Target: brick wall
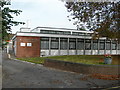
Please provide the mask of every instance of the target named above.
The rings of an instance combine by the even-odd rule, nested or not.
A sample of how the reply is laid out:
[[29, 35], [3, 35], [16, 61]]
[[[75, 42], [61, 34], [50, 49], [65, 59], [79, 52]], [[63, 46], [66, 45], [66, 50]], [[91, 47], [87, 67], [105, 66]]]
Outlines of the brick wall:
[[96, 74], [111, 75], [119, 75], [120, 73], [119, 71], [118, 73], [118, 71], [120, 67], [119, 65], [91, 65], [79, 63], [76, 63], [64, 61], [49, 59], [45, 59], [44, 66], [49, 67], [50, 67], [63, 70], [75, 72], [85, 74]]
[[[40, 37], [33, 37], [21, 36], [17, 36], [16, 38], [17, 42], [17, 46], [16, 55], [17, 58], [26, 57], [40, 57]], [[31, 44], [31, 46], [27, 46], [27, 43]], [[22, 43], [22, 45], [25, 44], [25, 46], [21, 46]]]

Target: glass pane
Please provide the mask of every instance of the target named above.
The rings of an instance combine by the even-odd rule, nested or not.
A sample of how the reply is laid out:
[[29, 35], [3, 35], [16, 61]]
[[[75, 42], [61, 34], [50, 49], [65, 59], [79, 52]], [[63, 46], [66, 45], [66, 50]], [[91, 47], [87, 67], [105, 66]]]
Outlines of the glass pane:
[[78, 32], [73, 32], [72, 35], [78, 35]]
[[47, 30], [41, 30], [40, 33], [47, 34], [49, 34], [49, 31]]
[[91, 43], [85, 43], [85, 48], [86, 50], [90, 50], [91, 48]]
[[85, 48], [86, 50], [90, 50], [91, 48], [91, 40], [85, 40]]
[[64, 31], [64, 33], [63, 31], [64, 35], [70, 35], [72, 33], [68, 31]]
[[76, 48], [76, 43], [74, 42], [70, 42], [69, 45], [69, 49], [76, 49], [75, 46]]
[[76, 39], [70, 39], [69, 42], [69, 49], [76, 49]]
[[98, 41], [97, 40], [93, 40], [92, 50], [93, 49], [94, 50], [98, 50]]
[[68, 50], [67, 49], [68, 46], [67, 41], [69, 39], [66, 38], [61, 38], [60, 41], [60, 49]]
[[106, 43], [106, 50], [110, 50], [111, 48], [110, 43]]
[[77, 41], [77, 49], [82, 50], [84, 50], [84, 39], [77, 39], [78, 43]]
[[41, 41], [46, 40], [44, 41], [49, 41], [49, 38], [45, 37], [44, 38], [40, 38]]
[[67, 42], [62, 41], [60, 47], [62, 49], [66, 49], [67, 51]]
[[51, 49], [58, 49], [59, 44], [58, 43], [57, 41], [52, 41], [51, 44]]
[[104, 50], [105, 48], [105, 40], [100, 40], [99, 47], [100, 50]]
[[104, 50], [105, 48], [105, 43], [100, 43], [100, 50]]
[[80, 33], [79, 31], [78, 35], [80, 36], [84, 36], [86, 34], [84, 33]]
[[41, 49], [49, 49], [49, 41], [41, 41]]
[[40, 39], [41, 43], [40, 45], [41, 49], [49, 49], [49, 38], [45, 37]]
[[84, 50], [84, 42], [78, 42], [77, 45], [77, 49], [82, 50]]
[[112, 50], [116, 50], [116, 43], [112, 43]]
[[93, 45], [93, 50], [98, 50], [98, 43], [93, 43], [93, 44], [92, 47]]
[[51, 38], [51, 49], [58, 49], [59, 47], [59, 39], [57, 38]]

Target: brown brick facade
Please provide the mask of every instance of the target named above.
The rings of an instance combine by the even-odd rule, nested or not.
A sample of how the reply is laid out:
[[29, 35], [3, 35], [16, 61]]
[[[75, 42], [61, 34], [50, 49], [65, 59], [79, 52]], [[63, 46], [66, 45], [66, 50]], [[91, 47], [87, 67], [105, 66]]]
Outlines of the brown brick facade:
[[[16, 52], [16, 56], [17, 58], [26, 57], [40, 57], [40, 37], [32, 37], [28, 36], [30, 37], [26, 36], [17, 36], [16, 38], [17, 44], [17, 45], [16, 49], [17, 47]], [[24, 43], [25, 45], [26, 46], [21, 46], [21, 43]], [[30, 42], [31, 46], [27, 46], [27, 44], [29, 44]]]
[[119, 65], [94, 65], [90, 64], [76, 63], [65, 61], [55, 60], [49, 59], [45, 59], [44, 66], [49, 67], [50, 67], [63, 70], [70, 71], [78, 73], [87, 74], [94, 74], [109, 75], [120, 75], [120, 72], [118, 72], [120, 67]]

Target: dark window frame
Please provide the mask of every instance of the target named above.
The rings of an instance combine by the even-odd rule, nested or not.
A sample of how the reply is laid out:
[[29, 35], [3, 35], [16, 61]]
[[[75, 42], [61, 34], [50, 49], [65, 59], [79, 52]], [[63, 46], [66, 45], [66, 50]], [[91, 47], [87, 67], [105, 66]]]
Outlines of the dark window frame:
[[[50, 49], [57, 49], [58, 51], [59, 47], [59, 38], [51, 38], [51, 42], [50, 45], [51, 43], [50, 47], [51, 45]], [[56, 43], [57, 43], [56, 46], [55, 43]], [[55, 45], [55, 46], [56, 47], [52, 47], [54, 46]]]
[[[71, 38], [69, 39], [69, 50], [76, 50], [76, 39], [75, 38]], [[73, 44], [74, 44], [74, 45]], [[72, 46], [73, 45], [73, 46]]]
[[[85, 40], [85, 50], [91, 50], [91, 40], [90, 39], [89, 40]], [[89, 45], [89, 46], [88, 45]], [[88, 47], [87, 47], [88, 46]]]
[[84, 39], [78, 39], [77, 42], [77, 49], [80, 50], [84, 50]]
[[[60, 50], [67, 50], [68, 47], [68, 39], [67, 38], [60, 38]], [[64, 46], [64, 45], [66, 45]], [[64, 43], [64, 44], [63, 43]], [[66, 44], [65, 43], [66, 43]]]
[[[49, 49], [49, 38], [44, 37], [40, 39], [40, 49], [45, 49], [45, 50], [48, 50]], [[47, 47], [42, 47], [42, 43], [45, 44], [45, 43], [43, 43], [44, 42], [46, 41], [46, 44], [48, 44], [46, 45]], [[45, 45], [43, 45], [43, 46], [45, 46]], [[48, 46], [47, 45], [48, 45]]]

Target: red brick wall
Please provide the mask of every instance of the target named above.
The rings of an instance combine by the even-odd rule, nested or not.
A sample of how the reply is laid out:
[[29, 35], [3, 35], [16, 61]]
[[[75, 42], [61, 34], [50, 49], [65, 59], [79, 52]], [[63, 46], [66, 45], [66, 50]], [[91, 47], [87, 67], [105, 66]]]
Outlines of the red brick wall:
[[[16, 41], [17, 39], [17, 45], [16, 56], [17, 58], [26, 57], [40, 57], [40, 37], [35, 37], [21, 36], [17, 36], [16, 39], [17, 37]], [[20, 43], [25, 43], [25, 46], [20, 46]], [[32, 43], [32, 46], [27, 46], [27, 43]]]

